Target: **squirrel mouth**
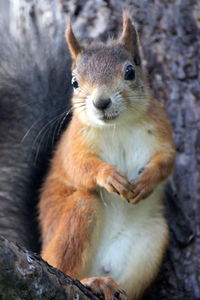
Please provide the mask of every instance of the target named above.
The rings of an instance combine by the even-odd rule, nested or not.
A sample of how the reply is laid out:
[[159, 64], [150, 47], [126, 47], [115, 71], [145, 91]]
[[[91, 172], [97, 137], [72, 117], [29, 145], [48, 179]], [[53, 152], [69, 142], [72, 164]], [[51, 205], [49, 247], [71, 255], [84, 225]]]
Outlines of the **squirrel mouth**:
[[119, 115], [119, 113], [114, 113], [106, 114], [104, 113], [102, 117], [102, 120], [107, 121], [115, 120]]

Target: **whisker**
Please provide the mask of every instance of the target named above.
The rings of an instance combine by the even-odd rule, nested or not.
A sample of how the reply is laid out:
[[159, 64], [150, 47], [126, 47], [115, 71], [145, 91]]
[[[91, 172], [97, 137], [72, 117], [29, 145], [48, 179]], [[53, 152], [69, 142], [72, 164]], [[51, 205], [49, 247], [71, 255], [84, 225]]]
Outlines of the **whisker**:
[[75, 108], [81, 106], [86, 106], [86, 103], [76, 103], [72, 106]]
[[84, 101], [77, 101], [73, 103], [73, 105], [76, 104], [81, 104], [86, 102]]
[[114, 141], [114, 137], [116, 130], [116, 124], [113, 124], [113, 128], [112, 139], [113, 143]]
[[39, 152], [43, 139], [50, 128], [49, 127], [50, 123], [51, 125], [54, 124], [58, 119], [59, 117], [60, 119], [60, 114], [59, 116], [55, 116], [57, 117], [47, 123], [45, 126], [43, 126], [39, 133], [37, 135], [33, 143], [32, 147], [33, 149], [36, 144], [39, 138], [41, 137], [41, 138], [38, 145], [36, 149], [36, 153], [34, 162], [36, 163], [37, 161], [37, 159]]
[[[64, 114], [64, 117], [61, 116], [56, 122], [52, 137], [52, 147], [54, 143], [57, 136], [59, 135], [58, 132], [60, 128], [60, 123], [61, 123], [63, 118], [66, 118], [69, 113], [72, 111], [70, 109], [70, 112], [69, 110], [67, 115], [66, 113], [65, 115], [65, 111], [62, 115]], [[56, 133], [57, 131], [57, 135]], [[65, 116], [66, 115], [66, 117]]]
[[124, 97], [124, 99], [131, 99], [135, 100], [140, 99], [147, 99], [147, 97], [145, 96], [133, 96], [135, 97], [127, 96], [129, 97]]
[[72, 108], [70, 112], [69, 111], [65, 113], [65, 114], [60, 123], [57, 134], [57, 137], [60, 135], [61, 129], [64, 123], [64, 122], [71, 111], [75, 110], [75, 108]]
[[34, 146], [40, 136], [45, 129], [50, 125], [56, 122], [63, 114], [62, 112], [61, 114], [60, 114], [56, 116], [48, 122], [46, 122], [48, 123], [44, 125], [39, 132], [36, 137], [33, 143], [33, 147]]
[[[33, 128], [40, 122], [45, 120], [45, 119], [50, 117], [50, 114], [48, 114], [38, 120], [35, 121], [27, 131], [21, 140], [20, 143], [23, 143], [24, 141], [27, 137]], [[67, 104], [67, 106], [57, 109], [54, 113], [64, 109], [65, 108], [69, 106]]]
[[[80, 104], [79, 106], [73, 107], [72, 107], [68, 110], [63, 112], [55, 117], [46, 124], [43, 127], [38, 134], [34, 141], [32, 149], [40, 137], [40, 141], [36, 151], [35, 162], [36, 164], [39, 152], [42, 142], [48, 131], [48, 129], [50, 133], [50, 129], [49, 126], [54, 126], [55, 123], [57, 123], [56, 128], [55, 126], [54, 131], [52, 139], [52, 146], [55, 141], [55, 139], [57, 128], [58, 128], [58, 131], [57, 136], [59, 136], [62, 126], [65, 120], [70, 113], [76, 109], [81, 107], [86, 105]], [[64, 118], [63, 116], [64, 114]], [[61, 124], [60, 122], [61, 120]], [[57, 127], [59, 126], [59, 128]], [[49, 141], [49, 138], [48, 139]]]
[[[71, 109], [66, 112], [63, 112], [64, 116], [62, 117], [61, 115], [61, 120], [58, 120], [58, 124], [55, 127], [52, 139], [52, 145], [54, 144], [55, 140], [55, 135], [57, 138], [60, 134], [62, 127], [64, 123], [64, 122], [69, 114], [76, 109], [77, 109], [83, 106], [84, 105], [86, 104], [84, 103], [83, 103], [80, 102], [75, 104], [79, 104], [75, 107], [71, 107]], [[57, 130], [57, 135], [56, 133]]]
[[83, 87], [79, 87], [80, 91], [86, 94], [91, 94], [89, 93], [91, 92]]
[[78, 114], [82, 113], [85, 109], [86, 111], [86, 107], [83, 107], [81, 111], [78, 111]]
[[[79, 104], [75, 107], [71, 107], [71, 109], [65, 112], [63, 112], [64, 116], [62, 118], [62, 115], [60, 121], [58, 118], [57, 125], [55, 127], [52, 139], [52, 145], [54, 144], [56, 137], [58, 137], [60, 134], [62, 127], [64, 123], [64, 122], [69, 114], [76, 109], [77, 109], [84, 106], [85, 104], [86, 103], [76, 102], [76, 104]], [[57, 130], [57, 135], [56, 133]]]

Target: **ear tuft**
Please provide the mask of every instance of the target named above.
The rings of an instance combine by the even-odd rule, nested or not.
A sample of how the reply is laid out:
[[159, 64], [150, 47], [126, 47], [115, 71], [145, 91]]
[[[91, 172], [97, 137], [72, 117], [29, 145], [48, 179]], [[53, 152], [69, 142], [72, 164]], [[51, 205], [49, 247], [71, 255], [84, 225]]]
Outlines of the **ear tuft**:
[[141, 63], [141, 61], [139, 51], [139, 40], [137, 31], [131, 20], [130, 14], [129, 14], [128, 10], [124, 10], [123, 13], [123, 30], [121, 35], [119, 39], [119, 44], [121, 44], [133, 57], [133, 59], [136, 65], [140, 65]]
[[68, 46], [69, 50], [73, 60], [75, 60], [80, 53], [82, 49], [82, 48], [76, 38], [73, 32], [71, 23], [70, 21], [67, 25], [66, 31], [65, 33], [66, 39]]

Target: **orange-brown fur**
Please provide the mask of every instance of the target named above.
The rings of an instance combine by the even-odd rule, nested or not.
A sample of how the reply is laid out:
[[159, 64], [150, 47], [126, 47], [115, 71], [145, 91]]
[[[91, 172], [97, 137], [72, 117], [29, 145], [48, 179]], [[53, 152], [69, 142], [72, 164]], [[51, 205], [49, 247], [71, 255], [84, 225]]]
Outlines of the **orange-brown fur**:
[[[161, 150], [154, 154], [143, 171], [136, 180], [131, 182], [122, 174], [118, 171], [117, 167], [104, 161], [99, 157], [95, 140], [90, 137], [90, 125], [83, 122], [79, 118], [77, 109], [68, 128], [64, 133], [58, 146], [52, 161], [50, 171], [45, 182], [42, 190], [39, 208], [39, 217], [42, 235], [42, 257], [47, 260], [50, 264], [58, 268], [68, 274], [79, 279], [83, 279], [91, 262], [95, 244], [98, 240], [101, 232], [102, 220], [101, 206], [98, 199], [98, 186], [103, 187], [110, 193], [118, 193], [121, 197], [123, 202], [127, 200], [134, 204], [150, 195], [158, 184], [168, 177], [173, 168], [175, 154], [170, 125], [161, 106], [157, 101], [150, 97], [147, 106], [142, 114], [142, 122], [146, 124], [150, 124], [149, 134], [155, 135], [159, 141]], [[85, 279], [82, 283], [88, 283], [98, 292], [100, 284], [106, 300], [112, 299], [113, 294], [120, 289], [110, 278], [98, 279]], [[81, 56], [81, 47], [75, 39], [70, 26], [69, 25], [67, 34], [68, 42], [70, 51], [74, 60], [74, 67]], [[123, 34], [119, 41], [120, 44], [125, 43], [127, 50], [132, 47], [128, 35], [132, 29], [129, 19], [125, 17]], [[84, 95], [80, 96], [75, 95], [73, 99], [74, 107], [80, 100], [84, 100]], [[163, 247], [157, 255], [160, 262], [166, 247], [167, 237]], [[157, 270], [149, 276], [149, 282], [144, 284], [143, 290], [152, 282]], [[87, 76], [79, 79], [81, 83], [87, 83]], [[138, 47], [135, 47], [135, 56], [139, 55]], [[94, 226], [98, 228], [93, 235], [93, 230]], [[134, 36], [132, 42], [136, 43], [136, 36]], [[121, 290], [121, 299], [125, 299], [122, 292]], [[93, 88], [89, 84], [88, 89]], [[98, 132], [95, 138], [98, 139]], [[109, 283], [107, 288], [106, 282]], [[130, 281], [127, 286], [131, 285]]]

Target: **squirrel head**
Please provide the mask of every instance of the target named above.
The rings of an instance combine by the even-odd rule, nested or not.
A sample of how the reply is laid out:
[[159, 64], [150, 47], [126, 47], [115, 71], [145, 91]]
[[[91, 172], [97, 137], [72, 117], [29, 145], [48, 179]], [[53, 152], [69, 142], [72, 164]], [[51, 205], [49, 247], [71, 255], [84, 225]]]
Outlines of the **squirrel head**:
[[147, 109], [149, 102], [148, 89], [141, 65], [141, 61], [139, 40], [137, 31], [130, 18], [127, 12], [123, 12], [123, 29], [121, 34], [117, 40], [110, 40], [106, 43], [98, 42], [94, 42], [86, 46], [80, 44], [74, 35], [70, 22], [67, 27], [66, 36], [68, 46], [72, 59], [72, 84], [74, 88], [74, 95], [73, 100], [74, 114], [83, 122], [91, 126], [102, 126], [126, 122], [140, 118]]

